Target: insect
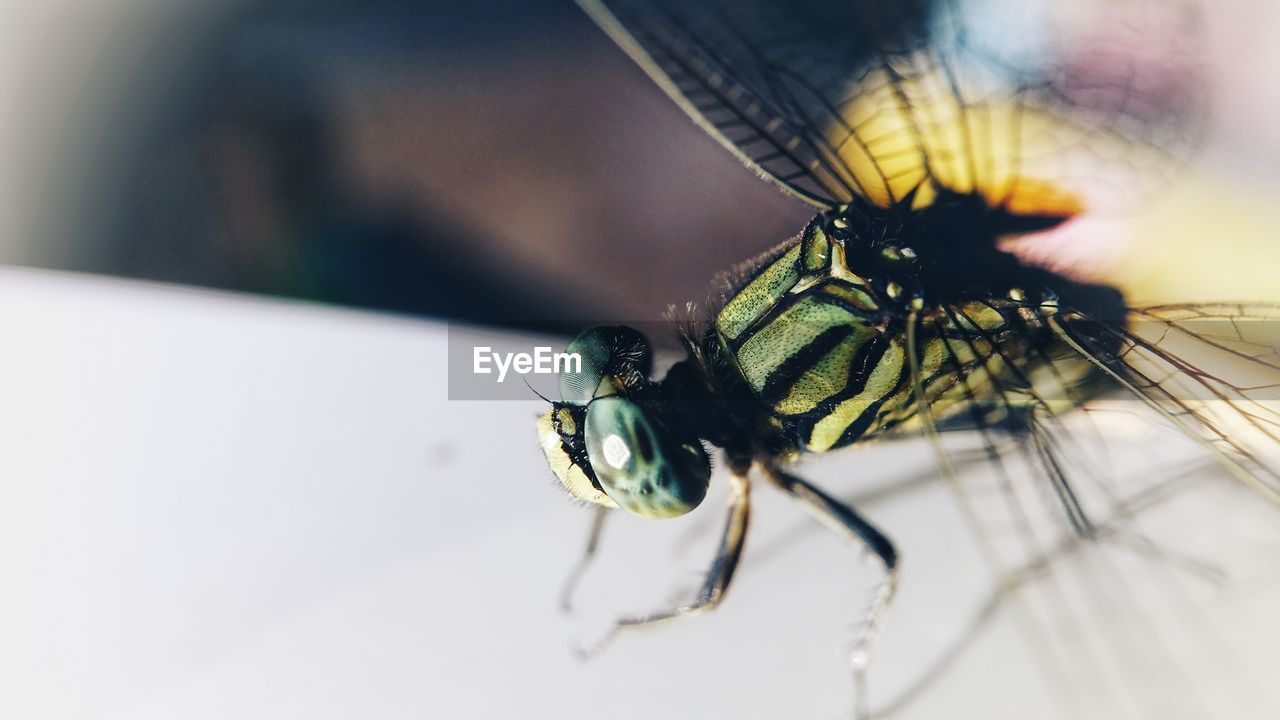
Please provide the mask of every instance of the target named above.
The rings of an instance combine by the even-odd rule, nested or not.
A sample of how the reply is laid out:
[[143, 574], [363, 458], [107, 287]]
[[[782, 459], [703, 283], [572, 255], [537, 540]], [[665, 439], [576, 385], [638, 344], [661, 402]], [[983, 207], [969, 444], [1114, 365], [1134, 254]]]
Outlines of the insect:
[[[1060, 415], [1108, 392], [1125, 394], [1196, 442], [1246, 487], [1272, 503], [1280, 503], [1280, 475], [1265, 455], [1280, 444], [1280, 414], [1269, 401], [1280, 386], [1280, 358], [1274, 345], [1253, 335], [1248, 322], [1280, 319], [1280, 307], [1241, 303], [1131, 308], [1119, 291], [1026, 262], [1006, 243], [1144, 194], [1177, 166], [1178, 144], [1192, 142], [1196, 69], [1190, 17], [1178, 3], [1132, 3], [1107, 28], [1128, 28], [1130, 37], [1077, 35], [1057, 44], [1044, 34], [1051, 21], [1014, 3], [907, 3], [884, 9], [869, 3], [700, 3], [581, 0], [580, 4], [701, 127], [761, 176], [818, 211], [800, 234], [726, 280], [704, 318], [678, 326], [685, 356], [660, 379], [651, 378], [651, 350], [644, 335], [626, 326], [600, 326], [578, 336], [568, 348], [583, 358], [583, 371], [562, 377], [561, 398], [538, 422], [542, 448], [555, 475], [573, 496], [601, 508], [589, 547], [594, 547], [605, 512], [619, 510], [650, 519], [683, 516], [705, 499], [712, 473], [707, 444], [722, 450], [732, 489], [719, 547], [700, 591], [691, 602], [617, 620], [612, 633], [710, 611], [723, 600], [739, 564], [750, 513], [751, 477], [765, 478], [826, 524], [853, 538], [878, 559], [883, 575], [851, 651], [857, 713], [869, 716], [867, 669], [894, 600], [902, 565], [893, 540], [852, 507], [789, 470], [795, 457], [911, 434], [929, 437], [941, 474], [955, 481], [954, 460], [940, 438], [949, 429], [975, 432], [997, 473], [1009, 438], [1031, 459], [1075, 538], [1092, 541], [1107, 533], [1064, 451]], [[1141, 58], [1145, 32], [1162, 38], [1160, 59]]]

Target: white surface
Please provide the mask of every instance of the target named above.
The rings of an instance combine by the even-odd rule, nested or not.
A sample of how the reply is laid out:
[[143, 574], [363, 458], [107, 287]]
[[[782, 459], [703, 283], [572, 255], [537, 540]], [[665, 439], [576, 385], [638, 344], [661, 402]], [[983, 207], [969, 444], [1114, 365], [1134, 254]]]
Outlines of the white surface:
[[[589, 515], [566, 500], [542, 465], [532, 424], [540, 402], [446, 402], [445, 331], [440, 324], [157, 286], [4, 268], [0, 273], [0, 323], [5, 337], [0, 396], [0, 718], [442, 718], [841, 717], [849, 706], [843, 644], [876, 577], [875, 568], [766, 488], [760, 486], [746, 562], [724, 608], [712, 616], [618, 641], [604, 656], [583, 666], [569, 652], [571, 636], [590, 638], [609, 608], [637, 610], [692, 582], [711, 549], [721, 494], [688, 519], [666, 523], [625, 522], [607, 529], [604, 558], [584, 587], [582, 604], [595, 610], [580, 624], [562, 622], [554, 607], [559, 584], [578, 553]], [[1265, 717], [1277, 714], [1277, 641], [1274, 516], [1254, 507], [1224, 515], [1209, 494], [1188, 506], [1196, 524], [1176, 525], [1175, 533], [1216, 543], [1237, 534], [1245, 570], [1228, 589], [1206, 587], [1176, 572], [1117, 634], [1087, 635], [1091, 656], [1065, 681], [1041, 670], [1018, 613], [1003, 610], [948, 674], [913, 695], [898, 717], [1084, 717]], [[899, 543], [905, 560], [902, 597], [876, 659], [874, 705], [888, 703], [964, 626], [988, 592], [987, 578], [946, 488], [932, 483], [862, 507]], [[805, 463], [802, 470], [846, 498], [931, 466], [926, 446], [878, 446]], [[1141, 578], [1115, 566], [1065, 589], [1076, 607], [1089, 604], [1080, 587], [1108, 594]], [[1140, 435], [1126, 462], [1150, 475], [1152, 439]], [[1189, 657], [1172, 676], [1155, 670], [1164, 652]], [[1128, 685], [1130, 676], [1147, 676], [1148, 686]]]

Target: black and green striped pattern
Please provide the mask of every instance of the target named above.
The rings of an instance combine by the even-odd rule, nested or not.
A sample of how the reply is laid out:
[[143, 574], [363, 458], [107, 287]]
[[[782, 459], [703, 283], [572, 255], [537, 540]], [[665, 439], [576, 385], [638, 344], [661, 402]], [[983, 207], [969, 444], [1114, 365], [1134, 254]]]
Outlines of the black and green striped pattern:
[[[822, 452], [889, 428], [909, 425], [914, 419], [915, 399], [902, 331], [869, 284], [848, 269], [841, 244], [832, 242], [816, 223], [809, 225], [801, 239], [762, 267], [727, 301], [715, 319], [719, 340], [756, 394], [806, 450]], [[989, 337], [1005, 328], [1011, 321], [992, 307], [975, 303], [952, 315], [943, 315], [922, 330], [919, 345], [921, 374], [932, 413], [939, 418], [990, 391], [990, 374], [1005, 375], [1004, 359], [991, 352]]]

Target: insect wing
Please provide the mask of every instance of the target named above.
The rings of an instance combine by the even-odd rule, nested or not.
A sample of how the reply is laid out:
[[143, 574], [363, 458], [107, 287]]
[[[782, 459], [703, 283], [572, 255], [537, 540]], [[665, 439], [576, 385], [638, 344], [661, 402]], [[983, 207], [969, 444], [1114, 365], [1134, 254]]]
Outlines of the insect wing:
[[[995, 590], [971, 630], [932, 667], [945, 677], [952, 656], [961, 668], [976, 660], [984, 647], [1001, 646], [1001, 662], [1015, 653], [1034, 669], [1053, 708], [1065, 717], [1253, 717], [1280, 702], [1259, 668], [1274, 663], [1274, 601], [1280, 589], [1278, 505], [1258, 501], [1259, 493], [1274, 500], [1280, 421], [1280, 307], [1254, 304], [1173, 305], [1129, 310], [1128, 321], [1109, 323], [1063, 308], [1055, 321], [1070, 343], [1043, 355], [1039, 373], [981, 373], [981, 367], [1012, 368], [1024, 344], [978, 329], [983, 308], [1005, 314], [1019, 304], [995, 300], [969, 307], [948, 308], [947, 337], [958, 386], [971, 401], [958, 426], [930, 438], [951, 460], [950, 483], [995, 580]], [[1081, 362], [1102, 370], [1089, 381]], [[1091, 400], [1108, 383], [1118, 391]], [[984, 400], [977, 394], [984, 385], [995, 391]], [[1083, 410], [1062, 415], [1059, 411], [1078, 404]]]
[[1199, 137], [1202, 75], [1195, 12], [1182, 0], [1063, 3], [968, 0], [904, 3], [834, 2], [769, 3], [583, 0], [579, 2], [697, 123], [755, 171], [804, 201], [828, 209], [857, 199], [883, 208], [910, 199], [915, 207], [930, 203], [940, 189], [983, 195], [991, 205], [1026, 214], [1069, 215], [1084, 209], [1128, 207], [1160, 185]]
[[[975, 662], [984, 647], [1001, 646], [1001, 663], [1014, 653], [1033, 668], [1053, 709], [1066, 717], [1254, 717], [1280, 705], [1280, 699], [1259, 669], [1275, 663], [1273, 606], [1280, 589], [1280, 570], [1274, 559], [1280, 546], [1279, 507], [1257, 499], [1270, 491], [1276, 446], [1277, 309], [1258, 305], [1182, 305], [1134, 310], [1128, 324], [1112, 326], [1073, 316], [1063, 322], [1079, 345], [1142, 395], [1110, 394], [1084, 403], [1082, 410], [1059, 416], [1052, 407], [1088, 388], [1062, 381], [1078, 375], [1080, 357], [1061, 352], [1045, 359], [1054, 370], [998, 389], [1028, 407], [1019, 432], [1006, 436], [976, 412], [971, 416], [978, 433], [942, 433], [937, 439], [957, 461], [979, 439], [981, 462], [961, 464], [952, 485], [996, 581], [989, 614], [979, 614], [982, 633], [962, 643], [961, 665]], [[1001, 358], [1015, 347], [992, 342], [990, 357]]]
[[1157, 414], [1165, 422], [1193, 438], [1243, 482], [1280, 506], [1280, 356], [1280, 306], [1261, 304], [1183, 304], [1134, 309], [1126, 326], [1095, 322], [1078, 314], [1065, 313], [1059, 322], [1065, 337], [1093, 360], [1107, 374]]
[[[1271, 609], [1280, 588], [1273, 558], [1280, 545], [1276, 510], [1233, 483], [1192, 447], [1170, 452], [1169, 438], [1144, 436], [1125, 443], [1109, 442], [1108, 453], [1116, 462], [1106, 486], [1112, 512], [1096, 512], [1097, 537], [1081, 538], [1062, 520], [1059, 505], [1034, 472], [1014, 472], [1015, 484], [1000, 489], [998, 504], [982, 478], [968, 479], [965, 493], [978, 504], [981, 530], [995, 547], [1028, 550], [1022, 563], [1006, 565], [998, 585], [998, 618], [991, 631], [1017, 638], [1023, 656], [1044, 681], [1046, 694], [1062, 717], [1160, 717], [1165, 718], [1258, 717], [1280, 701], [1261, 669], [1275, 663], [1274, 633], [1278, 627]], [[1151, 462], [1149, 447], [1153, 440], [1165, 447], [1163, 462]], [[1033, 538], [1009, 521], [1016, 516], [1035, 529]]]
[[827, 129], [839, 121], [839, 110], [849, 79], [870, 62], [874, 34], [865, 17], [868, 13], [856, 3], [808, 2], [795, 4], [654, 2], [581, 0], [580, 4], [696, 122], [749, 166], [804, 201], [826, 209], [851, 201], [858, 193], [858, 181], [840, 158], [840, 148], [828, 139]]

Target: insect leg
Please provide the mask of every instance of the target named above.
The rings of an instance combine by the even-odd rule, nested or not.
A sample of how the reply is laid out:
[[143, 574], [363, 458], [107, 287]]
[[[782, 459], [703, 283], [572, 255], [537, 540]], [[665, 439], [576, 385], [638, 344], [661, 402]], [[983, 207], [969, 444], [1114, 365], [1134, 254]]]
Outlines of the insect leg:
[[749, 517], [749, 483], [745, 473], [734, 473], [731, 477], [730, 497], [727, 518], [718, 551], [708, 571], [702, 588], [694, 600], [687, 604], [619, 618], [605, 635], [593, 645], [581, 649], [580, 653], [584, 658], [593, 656], [602, 650], [624, 629], [642, 627], [708, 612], [716, 608], [723, 599], [738, 565], [747, 530]]
[[586, 545], [582, 555], [565, 579], [560, 598], [560, 610], [566, 614], [573, 611], [573, 596], [582, 578], [592, 562], [597, 551], [605, 522], [610, 511], [608, 507], [597, 507], [594, 511]]
[[867, 671], [871, 650], [887, 619], [898, 581], [898, 554], [890, 540], [852, 508], [831, 497], [815, 486], [776, 467], [766, 466], [764, 471], [774, 483], [789, 494], [817, 519], [834, 530], [851, 536], [863, 544], [882, 564], [885, 575], [869, 610], [860, 636], [855, 642], [850, 661], [854, 677], [856, 696], [856, 717], [869, 718], [869, 705], [867, 689]]

